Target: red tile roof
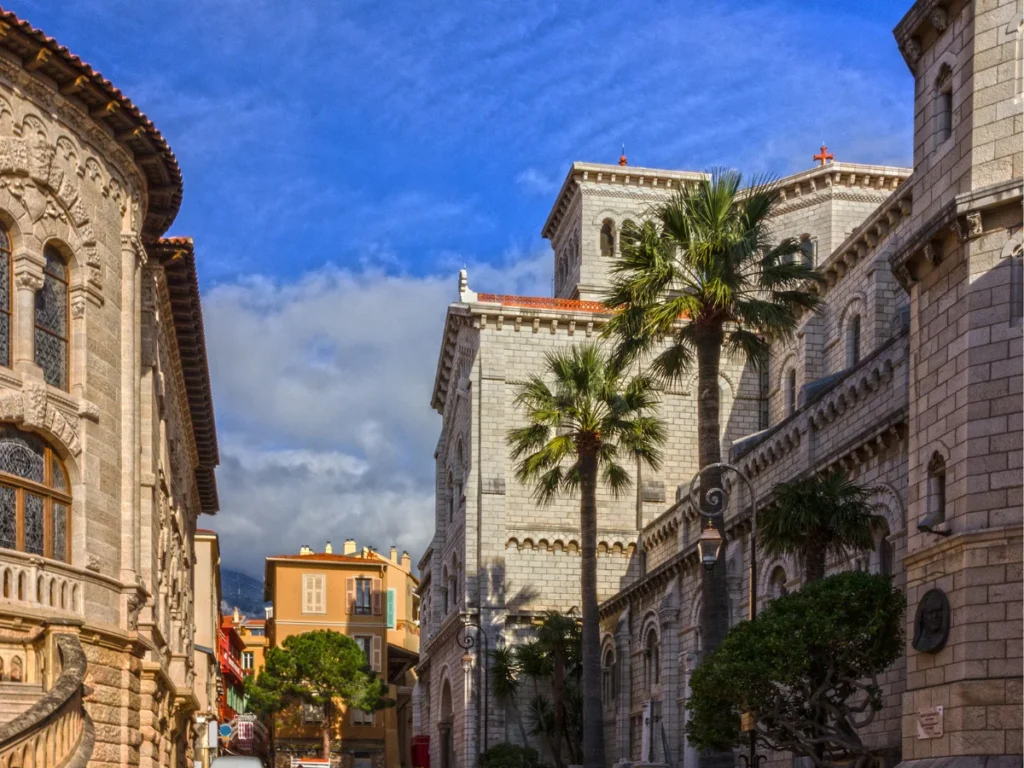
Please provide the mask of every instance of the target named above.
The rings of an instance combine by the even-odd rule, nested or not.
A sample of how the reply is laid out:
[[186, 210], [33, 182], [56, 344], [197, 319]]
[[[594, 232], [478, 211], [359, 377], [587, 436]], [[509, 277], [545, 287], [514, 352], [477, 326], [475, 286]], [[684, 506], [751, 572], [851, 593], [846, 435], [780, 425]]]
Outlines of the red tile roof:
[[477, 299], [480, 303], [496, 303], [504, 306], [543, 309], [570, 310], [592, 313], [609, 314], [613, 313], [603, 303], [596, 301], [588, 301], [572, 299], [522, 296], [479, 293]]
[[147, 181], [148, 203], [143, 233], [147, 240], [154, 240], [164, 233], [176, 216], [182, 199], [182, 177], [177, 161], [167, 142], [154, 125], [121, 91], [79, 57], [40, 30], [33, 27], [13, 13], [0, 8], [0, 48], [22, 61], [31, 61], [37, 70], [55, 83], [58, 90], [82, 102], [95, 121], [110, 127], [119, 141], [126, 144], [136, 158], [140, 173]]

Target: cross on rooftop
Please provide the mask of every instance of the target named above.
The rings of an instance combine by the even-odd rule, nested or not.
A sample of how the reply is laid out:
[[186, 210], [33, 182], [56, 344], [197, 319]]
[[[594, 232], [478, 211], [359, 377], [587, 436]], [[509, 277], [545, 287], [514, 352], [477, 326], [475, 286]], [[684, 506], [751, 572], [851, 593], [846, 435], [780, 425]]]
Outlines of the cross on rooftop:
[[827, 146], [823, 144], [820, 149], [820, 153], [813, 156], [813, 159], [820, 161], [820, 165], [823, 166], [828, 162], [834, 159], [834, 155], [827, 152]]

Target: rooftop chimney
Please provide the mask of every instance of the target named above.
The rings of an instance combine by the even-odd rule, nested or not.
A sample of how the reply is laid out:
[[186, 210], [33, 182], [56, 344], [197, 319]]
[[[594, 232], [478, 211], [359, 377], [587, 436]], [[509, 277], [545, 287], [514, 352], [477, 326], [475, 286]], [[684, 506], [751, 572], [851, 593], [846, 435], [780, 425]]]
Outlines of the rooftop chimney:
[[354, 555], [356, 552], [356, 543], [354, 539], [350, 538], [345, 540], [343, 547], [343, 555]]
[[327, 541], [326, 544], [325, 549], [325, 553], [328, 554], [332, 554], [333, 550], [332, 545], [330, 541]]
[[233, 607], [233, 623], [236, 625], [240, 623], [240, 612], [238, 607]]
[[397, 554], [397, 550], [395, 546], [391, 544], [390, 551], [390, 561], [397, 564], [398, 562]]
[[403, 551], [401, 559], [401, 566], [403, 569], [411, 571], [411, 558], [408, 551]]

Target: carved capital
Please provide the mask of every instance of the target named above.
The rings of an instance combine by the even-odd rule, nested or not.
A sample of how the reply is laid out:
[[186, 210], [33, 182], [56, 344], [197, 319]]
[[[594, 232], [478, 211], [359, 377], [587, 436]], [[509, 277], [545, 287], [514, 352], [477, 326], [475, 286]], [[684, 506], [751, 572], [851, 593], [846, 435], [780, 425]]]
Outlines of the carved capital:
[[20, 272], [16, 271], [15, 276], [15, 284], [18, 289], [27, 289], [35, 292], [41, 289], [43, 285], [43, 276], [33, 271], [26, 270]]

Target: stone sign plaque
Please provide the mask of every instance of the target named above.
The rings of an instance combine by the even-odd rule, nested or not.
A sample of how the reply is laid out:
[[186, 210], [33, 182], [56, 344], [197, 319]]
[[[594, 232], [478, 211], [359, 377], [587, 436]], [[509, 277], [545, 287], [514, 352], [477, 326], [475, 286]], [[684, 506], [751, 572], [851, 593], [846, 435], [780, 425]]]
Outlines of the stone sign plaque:
[[943, 735], [943, 706], [938, 706], [921, 710], [918, 713], [917, 731], [919, 740], [938, 738]]

